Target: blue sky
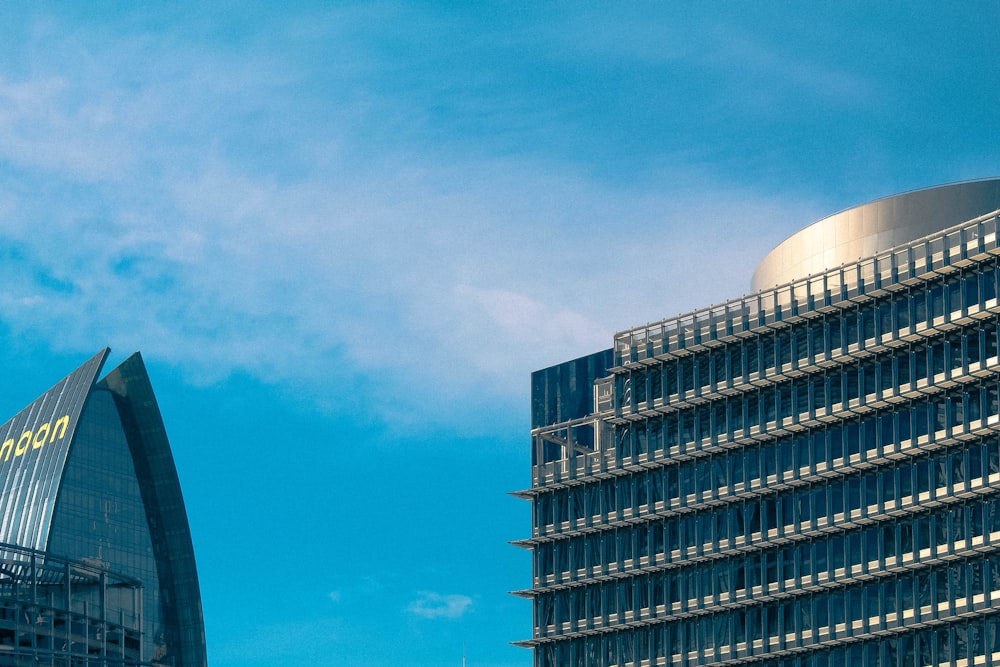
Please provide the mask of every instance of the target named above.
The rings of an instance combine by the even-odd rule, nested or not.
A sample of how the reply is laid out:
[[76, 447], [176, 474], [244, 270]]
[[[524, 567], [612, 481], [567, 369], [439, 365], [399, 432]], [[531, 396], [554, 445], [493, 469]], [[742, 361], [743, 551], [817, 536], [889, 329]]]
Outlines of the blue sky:
[[160, 3], [41, 3], [0, 9], [0, 297], [0, 409], [11, 415], [103, 346], [111, 345], [113, 365], [138, 348], [147, 360], [173, 444], [196, 545], [212, 667], [281, 665], [458, 666], [465, 646], [469, 667], [528, 667], [531, 654], [507, 643], [530, 636], [531, 605], [506, 593], [530, 586], [530, 559], [507, 542], [530, 534], [528, 505], [506, 494], [529, 486], [528, 383], [530, 371], [611, 346], [613, 332], [746, 293], [753, 268], [771, 247], [805, 224], [841, 209], [908, 189], [1000, 174], [1000, 70], [995, 49], [1000, 2], [797, 3], [787, 2], [622, 3]]

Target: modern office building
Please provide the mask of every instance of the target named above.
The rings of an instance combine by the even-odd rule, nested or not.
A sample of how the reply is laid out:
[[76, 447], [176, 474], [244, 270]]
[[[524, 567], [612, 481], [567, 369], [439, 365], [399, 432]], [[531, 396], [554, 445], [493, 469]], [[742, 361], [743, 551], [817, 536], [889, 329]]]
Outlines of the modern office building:
[[159, 410], [142, 360], [137, 353], [98, 381], [98, 376], [110, 350], [104, 349], [0, 427], [0, 666], [119, 667], [135, 666], [204, 667], [207, 663], [200, 595], [192, 545], [179, 483]]
[[533, 535], [517, 544], [532, 550], [533, 586], [518, 594], [533, 600], [533, 638], [518, 643], [533, 649], [535, 667], [593, 667], [754, 663], [786, 667], [972, 665], [1000, 664], [1000, 198], [1000, 178], [937, 187], [883, 199], [825, 218], [790, 237], [763, 260], [753, 277], [752, 295], [616, 334], [610, 349], [532, 374], [532, 486], [517, 494], [532, 501]]

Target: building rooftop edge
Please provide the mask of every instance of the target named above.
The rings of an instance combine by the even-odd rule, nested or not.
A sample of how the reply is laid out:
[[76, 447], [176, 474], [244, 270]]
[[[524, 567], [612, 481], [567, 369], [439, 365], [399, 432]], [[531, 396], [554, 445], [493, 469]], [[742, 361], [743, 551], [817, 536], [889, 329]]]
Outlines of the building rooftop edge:
[[[643, 339], [655, 329], [662, 333], [702, 324], [716, 319], [713, 314], [725, 318], [730, 313], [738, 310], [743, 315], [747, 309], [758, 310], [761, 298], [773, 295], [775, 303], [785, 304], [783, 299], [795, 301], [791, 293], [798, 287], [805, 289], [811, 281], [839, 273], [843, 274], [846, 269], [875, 261], [881, 258], [891, 258], [905, 249], [913, 250], [944, 239], [958, 231], [981, 224], [992, 219], [996, 227], [1000, 218], [1000, 207], [976, 217], [913, 240], [905, 244], [888, 248], [872, 255], [860, 258], [814, 274], [810, 274], [770, 287], [725, 301], [721, 303], [618, 331], [614, 335], [614, 349], [618, 353], [621, 342], [641, 334]], [[989, 242], [995, 247], [1000, 247], [995, 231]]]

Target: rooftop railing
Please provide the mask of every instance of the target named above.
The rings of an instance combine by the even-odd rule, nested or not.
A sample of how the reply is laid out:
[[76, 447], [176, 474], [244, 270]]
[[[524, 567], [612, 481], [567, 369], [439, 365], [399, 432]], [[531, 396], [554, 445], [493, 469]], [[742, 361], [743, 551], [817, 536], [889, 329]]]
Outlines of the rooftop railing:
[[614, 339], [615, 365], [620, 367], [666, 354], [695, 351], [704, 347], [749, 335], [760, 327], [792, 323], [808, 317], [842, 308], [854, 301], [863, 300], [970, 265], [991, 255], [1000, 255], [1000, 209], [915, 241], [827, 271], [692, 312], [616, 333]]

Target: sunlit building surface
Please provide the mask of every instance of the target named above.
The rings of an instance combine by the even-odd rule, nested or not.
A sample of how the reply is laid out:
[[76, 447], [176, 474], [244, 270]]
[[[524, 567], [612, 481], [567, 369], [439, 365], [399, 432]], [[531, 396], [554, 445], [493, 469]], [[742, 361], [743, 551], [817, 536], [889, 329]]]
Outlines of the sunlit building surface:
[[518, 643], [533, 648], [535, 667], [686, 665], [750, 663], [788, 667], [971, 665], [1000, 664], [1000, 283], [1000, 179], [931, 188], [882, 200], [829, 217], [792, 236], [766, 257], [753, 276], [753, 295], [616, 334], [611, 349], [532, 374], [532, 487], [519, 493], [533, 504], [533, 535], [517, 543], [533, 552], [533, 586], [518, 593], [533, 600], [533, 638]]
[[203, 667], [207, 663], [199, 587], [187, 519], [170, 449], [145, 367], [137, 353], [97, 382], [109, 350], [105, 349], [0, 427], [0, 666], [102, 667], [140, 665], [180, 667]]

